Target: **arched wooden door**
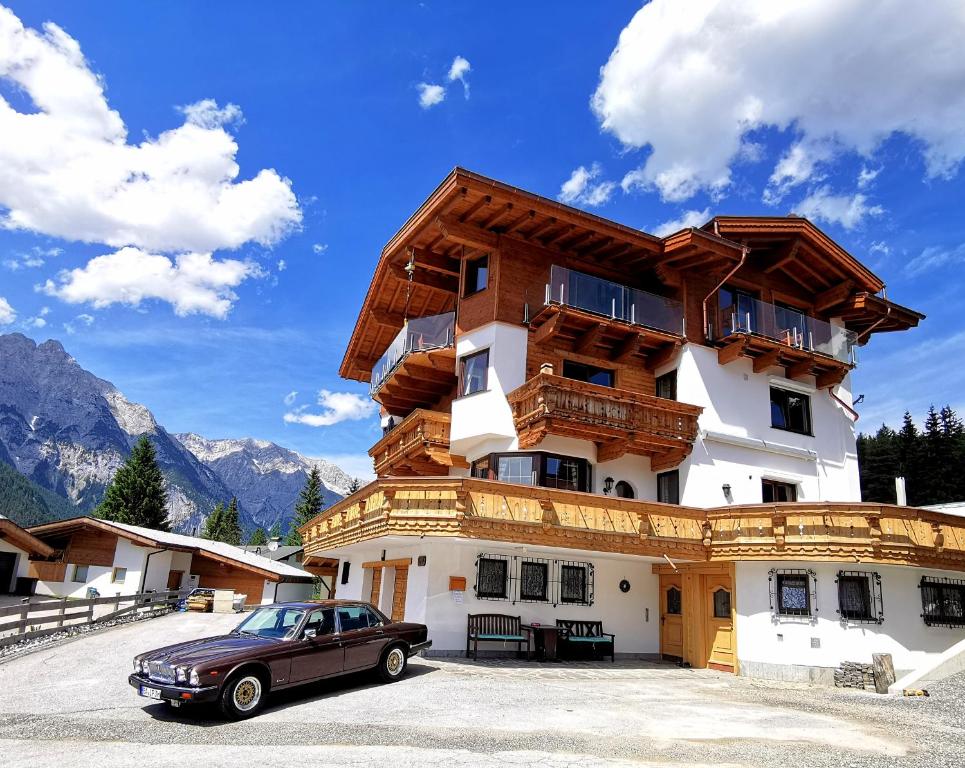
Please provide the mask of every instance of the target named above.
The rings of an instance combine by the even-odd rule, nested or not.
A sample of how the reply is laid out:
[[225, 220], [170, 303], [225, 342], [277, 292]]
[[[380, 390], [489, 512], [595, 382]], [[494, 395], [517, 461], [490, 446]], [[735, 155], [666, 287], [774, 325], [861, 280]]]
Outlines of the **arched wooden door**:
[[683, 659], [683, 615], [681, 579], [679, 575], [660, 575], [660, 650], [663, 657], [678, 660]]
[[707, 666], [729, 672], [735, 672], [735, 645], [733, 607], [733, 592], [731, 579], [708, 577], [705, 595], [705, 625], [707, 630], [706, 643], [708, 654]]

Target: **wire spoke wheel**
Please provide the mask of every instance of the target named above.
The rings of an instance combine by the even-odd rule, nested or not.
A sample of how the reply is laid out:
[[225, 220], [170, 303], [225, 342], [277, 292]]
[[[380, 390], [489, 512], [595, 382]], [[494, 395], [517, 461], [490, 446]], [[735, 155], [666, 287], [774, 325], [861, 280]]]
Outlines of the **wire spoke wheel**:
[[387, 655], [385, 663], [386, 670], [390, 676], [395, 677], [399, 675], [404, 670], [405, 664], [405, 655], [401, 648], [393, 648]]
[[257, 677], [249, 675], [241, 679], [234, 688], [234, 691], [232, 696], [234, 705], [242, 712], [247, 712], [257, 707], [260, 702], [262, 694], [262, 683]]

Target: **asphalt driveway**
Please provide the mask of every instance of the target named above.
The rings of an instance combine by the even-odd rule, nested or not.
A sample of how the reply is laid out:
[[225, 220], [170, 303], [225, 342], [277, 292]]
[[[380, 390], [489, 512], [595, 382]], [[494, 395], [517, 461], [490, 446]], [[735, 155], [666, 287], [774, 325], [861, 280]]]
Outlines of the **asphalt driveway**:
[[469, 765], [536, 764], [552, 766], [695, 765], [962, 765], [965, 734], [946, 701], [879, 698], [872, 694], [750, 681], [718, 673], [639, 663], [558, 665], [413, 659], [406, 679], [386, 687], [364, 674], [277, 694], [258, 718], [240, 723], [222, 722], [211, 709], [173, 711], [137, 696], [126, 682], [132, 656], [156, 646], [223, 632], [238, 623], [237, 615], [175, 614], [83, 637], [0, 664], [0, 753], [3, 766], [183, 766], [292, 765]]

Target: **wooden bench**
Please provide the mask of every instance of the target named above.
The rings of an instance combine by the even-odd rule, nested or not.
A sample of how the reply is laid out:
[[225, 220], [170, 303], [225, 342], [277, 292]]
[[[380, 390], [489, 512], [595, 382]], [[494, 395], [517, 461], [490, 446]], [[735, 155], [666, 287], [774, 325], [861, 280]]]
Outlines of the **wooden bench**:
[[477, 659], [479, 641], [490, 642], [504, 642], [517, 643], [517, 653], [522, 653], [522, 644], [526, 643], [527, 660], [531, 657], [531, 643], [532, 637], [530, 631], [522, 627], [521, 617], [499, 614], [469, 614], [468, 619], [466, 656], [469, 657], [471, 645], [473, 660]]
[[614, 651], [615, 635], [611, 633], [604, 633], [601, 621], [589, 621], [557, 619], [556, 624], [561, 630], [559, 639], [561, 652], [571, 658], [579, 654], [580, 649], [589, 649], [594, 656], [602, 657], [610, 654], [611, 662], [615, 661]]

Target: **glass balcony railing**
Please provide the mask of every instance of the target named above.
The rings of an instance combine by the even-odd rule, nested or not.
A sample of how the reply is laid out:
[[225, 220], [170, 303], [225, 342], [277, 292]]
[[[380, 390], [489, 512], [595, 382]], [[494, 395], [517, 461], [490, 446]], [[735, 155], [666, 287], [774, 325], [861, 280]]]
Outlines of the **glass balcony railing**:
[[408, 321], [372, 369], [370, 384], [370, 392], [375, 393], [396, 368], [409, 354], [454, 346], [454, 311], [441, 314]]
[[737, 334], [751, 334], [777, 341], [798, 349], [818, 353], [851, 365], [856, 363], [857, 333], [812, 317], [792, 308], [771, 304], [743, 295], [732, 295], [734, 300], [730, 305], [720, 308], [718, 322], [718, 339]]
[[569, 306], [614, 319], [679, 335], [684, 335], [684, 310], [681, 302], [558, 266], [552, 265], [549, 283], [546, 287], [546, 304], [557, 304]]

